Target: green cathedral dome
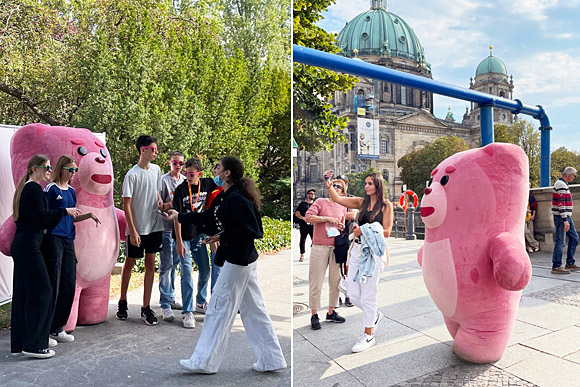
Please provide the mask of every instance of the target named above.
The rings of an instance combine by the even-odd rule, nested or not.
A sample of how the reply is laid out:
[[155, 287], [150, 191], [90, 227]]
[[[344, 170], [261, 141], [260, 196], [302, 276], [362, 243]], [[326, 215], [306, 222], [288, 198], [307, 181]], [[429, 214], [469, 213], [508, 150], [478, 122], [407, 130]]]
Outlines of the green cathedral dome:
[[371, 9], [358, 15], [345, 26], [338, 35], [338, 45], [344, 56], [349, 57], [357, 55], [384, 55], [410, 59], [420, 62], [425, 62], [424, 50], [413, 30], [402, 18], [388, 11], [382, 6], [382, 2], [374, 1]]
[[507, 76], [507, 70], [505, 64], [498, 58], [493, 56], [491, 52], [491, 45], [490, 47], [490, 54], [488, 57], [481, 61], [476, 70], [476, 76], [489, 73], [495, 73], [502, 74]]

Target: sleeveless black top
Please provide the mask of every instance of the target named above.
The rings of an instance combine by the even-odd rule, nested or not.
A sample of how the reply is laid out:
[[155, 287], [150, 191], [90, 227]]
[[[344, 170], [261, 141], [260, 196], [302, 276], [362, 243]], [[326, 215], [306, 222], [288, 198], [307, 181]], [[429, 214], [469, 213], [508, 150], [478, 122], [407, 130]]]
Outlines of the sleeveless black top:
[[361, 212], [361, 214], [359, 222], [359, 226], [361, 226], [367, 223], [378, 222], [382, 225], [383, 223], [383, 214], [382, 207], [381, 209], [373, 220], [370, 219], [370, 218], [372, 211], [365, 210]]

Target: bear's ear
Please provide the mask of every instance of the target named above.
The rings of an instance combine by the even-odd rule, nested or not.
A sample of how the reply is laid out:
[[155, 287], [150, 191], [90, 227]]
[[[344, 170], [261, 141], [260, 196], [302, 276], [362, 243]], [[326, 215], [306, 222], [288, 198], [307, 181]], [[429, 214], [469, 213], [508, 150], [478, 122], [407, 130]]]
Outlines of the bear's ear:
[[488, 144], [488, 145], [482, 148], [482, 149], [488, 156], [493, 157], [497, 144], [493, 143], [492, 144]]
[[35, 127], [35, 136], [39, 136], [44, 132], [45, 132], [48, 127], [48, 126], [40, 124], [37, 124]]

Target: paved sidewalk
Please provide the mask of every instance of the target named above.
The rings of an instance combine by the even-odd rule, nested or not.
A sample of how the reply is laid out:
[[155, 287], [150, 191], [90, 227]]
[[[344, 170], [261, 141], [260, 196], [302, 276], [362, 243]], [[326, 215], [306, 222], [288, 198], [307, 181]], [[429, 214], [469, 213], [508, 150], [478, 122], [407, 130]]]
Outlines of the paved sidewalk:
[[[92, 326], [76, 327], [74, 343], [60, 344], [55, 348], [56, 354], [53, 358], [45, 360], [14, 358], [10, 356], [10, 346], [9, 331], [0, 331], [0, 386], [122, 386], [126, 385], [153, 386], [290, 386], [291, 368], [272, 373], [259, 373], [251, 369], [255, 359], [239, 315], [234, 324], [228, 345], [228, 350], [218, 373], [214, 375], [201, 375], [188, 373], [179, 367], [178, 360], [190, 356], [199, 337], [203, 324], [203, 315], [196, 314], [196, 329], [184, 329], [179, 313], [172, 323], [163, 322], [160, 316], [158, 283], [154, 283], [151, 303], [160, 320], [159, 326], [146, 326], [139, 318], [143, 292], [141, 288], [129, 294], [129, 320], [119, 321], [115, 317], [117, 299], [110, 301], [108, 319], [103, 323]], [[288, 364], [291, 364], [290, 267], [291, 253], [289, 249], [273, 255], [262, 256], [258, 264], [259, 281], [264, 297], [266, 307], [272, 319]], [[194, 272], [194, 282], [198, 278]]]
[[[532, 253], [533, 278], [524, 291], [513, 336], [502, 359], [494, 364], [478, 365], [464, 362], [453, 354], [451, 337], [444, 324], [442, 316], [426, 290], [416, 256], [418, 250], [423, 242], [389, 238], [388, 243], [392, 265], [383, 272], [379, 284], [379, 309], [386, 315], [377, 334], [377, 345], [362, 353], [353, 354], [350, 349], [362, 332], [362, 312], [356, 307], [340, 307], [337, 311], [348, 320], [343, 324], [322, 323], [322, 329], [314, 332], [310, 327], [310, 311], [306, 308], [308, 301], [308, 247], [304, 263], [298, 263], [299, 253], [296, 247], [293, 254], [294, 276], [294, 386], [419, 386], [558, 386], [580, 386], [580, 273], [565, 275], [550, 274], [551, 253]], [[322, 309], [319, 313], [323, 320], [328, 300], [328, 286], [326, 281], [322, 291]], [[292, 236], [296, 246], [300, 233], [294, 229]]]

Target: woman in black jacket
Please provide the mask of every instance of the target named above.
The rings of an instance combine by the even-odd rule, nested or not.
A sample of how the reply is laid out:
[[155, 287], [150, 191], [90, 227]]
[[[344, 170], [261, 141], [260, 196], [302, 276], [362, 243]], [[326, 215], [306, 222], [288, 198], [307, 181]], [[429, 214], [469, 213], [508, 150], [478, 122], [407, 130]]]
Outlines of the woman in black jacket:
[[15, 191], [13, 203], [13, 218], [16, 224], [16, 232], [11, 247], [11, 254], [14, 261], [12, 310], [11, 321], [11, 351], [13, 356], [25, 355], [36, 358], [50, 358], [56, 353], [48, 348], [49, 333], [52, 317], [51, 298], [52, 290], [47, 270], [41, 250], [41, 246], [46, 229], [53, 227], [58, 224], [62, 217], [68, 215], [75, 217], [81, 213], [77, 208], [61, 208], [54, 210], [49, 210], [40, 182], [50, 180], [51, 168], [49, 157], [42, 155], [33, 155], [27, 165], [27, 173], [20, 181]]
[[222, 267], [209, 304], [202, 331], [194, 352], [190, 359], [181, 360], [180, 365], [187, 370], [198, 373], [212, 374], [217, 372], [226, 350], [229, 336], [237, 311], [239, 311], [257, 361], [253, 365], [253, 369], [260, 372], [279, 370], [287, 366], [269, 315], [266, 311], [257, 278], [257, 261], [258, 255], [253, 242], [263, 236], [261, 217], [258, 209], [260, 205], [259, 193], [252, 180], [243, 177], [244, 170], [241, 161], [234, 157], [228, 156], [221, 159], [214, 169], [214, 182], [225, 189], [216, 198], [209, 209], [203, 213], [178, 213], [171, 209], [168, 219], [177, 219], [181, 223], [187, 222], [204, 225], [209, 235], [215, 235], [207, 239], [205, 243], [220, 242], [215, 259], [217, 264]]

